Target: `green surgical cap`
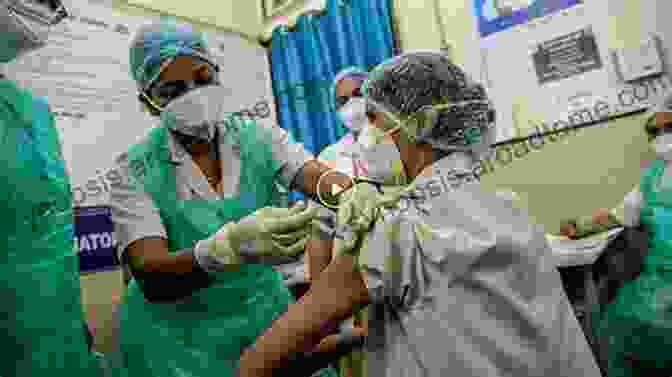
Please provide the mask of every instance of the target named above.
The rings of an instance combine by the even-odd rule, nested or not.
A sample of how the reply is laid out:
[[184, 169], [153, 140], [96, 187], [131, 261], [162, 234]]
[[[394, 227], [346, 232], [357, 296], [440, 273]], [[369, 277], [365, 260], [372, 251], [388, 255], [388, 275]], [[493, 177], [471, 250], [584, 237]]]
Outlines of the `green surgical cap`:
[[208, 52], [207, 44], [203, 34], [193, 29], [191, 25], [178, 23], [172, 20], [163, 20], [158, 22], [145, 25], [139, 28], [131, 42], [129, 54], [131, 76], [137, 83], [140, 90], [146, 90], [150, 84], [154, 82], [160, 74], [163, 63], [178, 56], [190, 56], [200, 58], [216, 66], [214, 60]]

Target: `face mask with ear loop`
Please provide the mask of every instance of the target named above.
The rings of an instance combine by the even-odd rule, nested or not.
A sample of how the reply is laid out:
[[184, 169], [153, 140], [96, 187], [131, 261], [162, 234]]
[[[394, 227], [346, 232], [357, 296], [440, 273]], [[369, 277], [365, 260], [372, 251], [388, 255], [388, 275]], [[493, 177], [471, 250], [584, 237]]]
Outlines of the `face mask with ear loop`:
[[191, 140], [189, 144], [204, 142], [210, 142], [214, 139], [217, 127], [225, 118], [224, 106], [223, 102], [227, 95], [227, 91], [219, 83], [216, 79], [216, 70], [212, 68], [207, 80], [191, 80], [163, 81], [149, 86], [150, 90], [141, 92], [142, 101], [147, 104], [154, 115], [160, 116], [161, 124], [165, 127], [184, 137], [184, 141]]
[[401, 128], [392, 126], [384, 130], [373, 124], [367, 124], [360, 143], [362, 147], [362, 162], [366, 171], [366, 179], [383, 185], [398, 186], [409, 184], [400, 152], [392, 137]]
[[365, 108], [365, 100], [360, 97], [354, 97], [349, 99], [347, 103], [338, 111], [339, 116], [345, 127], [346, 127], [353, 132], [358, 133], [367, 125], [367, 120]]

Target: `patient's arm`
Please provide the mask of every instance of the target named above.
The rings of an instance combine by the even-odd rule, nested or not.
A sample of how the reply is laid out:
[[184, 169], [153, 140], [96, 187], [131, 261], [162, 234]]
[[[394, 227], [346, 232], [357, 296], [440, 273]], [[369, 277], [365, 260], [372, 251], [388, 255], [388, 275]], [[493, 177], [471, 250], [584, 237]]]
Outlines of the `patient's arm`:
[[[327, 353], [334, 352], [339, 346], [339, 342], [342, 336], [346, 334], [340, 333], [338, 334], [331, 335], [322, 339], [318, 345], [313, 351], [317, 353]], [[348, 335], [363, 337], [367, 336], [366, 335], [366, 330], [361, 327], [353, 327]]]
[[287, 367], [291, 356], [304, 351], [306, 343], [317, 340], [320, 331], [327, 322], [344, 320], [368, 303], [368, 293], [361, 275], [355, 268], [355, 258], [347, 255], [336, 257], [321, 274], [314, 279], [310, 289], [300, 300], [297, 304], [291, 305], [286, 313], [279, 318], [265, 334], [258, 338], [254, 346], [246, 350], [240, 359], [239, 372], [239, 377], [260, 377], [271, 376], [275, 370]]
[[333, 245], [333, 240], [321, 239], [315, 238], [308, 241], [306, 245], [306, 258], [308, 270], [308, 275], [310, 280], [316, 280], [319, 275], [329, 264], [331, 260], [331, 256]]

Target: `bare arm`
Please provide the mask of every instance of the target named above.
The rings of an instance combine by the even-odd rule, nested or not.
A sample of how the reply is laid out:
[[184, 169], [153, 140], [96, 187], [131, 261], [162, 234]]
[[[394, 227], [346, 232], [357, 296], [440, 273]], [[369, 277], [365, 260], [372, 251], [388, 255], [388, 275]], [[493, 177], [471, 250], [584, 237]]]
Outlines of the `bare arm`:
[[133, 275], [141, 287], [146, 298], [152, 302], [171, 302], [190, 295], [195, 291], [209, 286], [212, 281], [211, 277], [194, 262], [193, 252], [188, 250], [172, 255], [168, 252], [168, 245], [166, 240], [161, 238], [144, 238], [130, 244], [126, 250], [127, 260]]
[[320, 274], [329, 264], [331, 260], [331, 251], [333, 248], [333, 240], [311, 239], [306, 243], [306, 256], [308, 268], [308, 275], [311, 281], [316, 280]]
[[121, 262], [126, 265], [149, 301], [173, 301], [191, 295], [194, 291], [209, 285], [211, 280], [207, 273], [198, 267], [194, 260], [192, 250], [184, 250], [175, 254], [170, 254], [167, 239], [168, 235], [159, 210], [150, 196], [133, 177], [132, 171], [143, 169], [145, 167], [130, 164], [127, 154], [123, 154], [117, 158], [116, 177], [115, 182], [111, 186], [109, 203], [115, 233], [121, 253], [120, 258]]
[[240, 360], [239, 369], [239, 377], [261, 377], [272, 376], [274, 371], [286, 367], [290, 358], [294, 354], [304, 351], [305, 344], [316, 337], [324, 325], [330, 321], [339, 321], [348, 318], [352, 313], [368, 303], [368, 293], [361, 275], [353, 266], [355, 262], [353, 257], [345, 255], [333, 260], [314, 282], [309, 290], [296, 305], [291, 305], [288, 311], [274, 323], [270, 329], [256, 341], [255, 345], [244, 352]]

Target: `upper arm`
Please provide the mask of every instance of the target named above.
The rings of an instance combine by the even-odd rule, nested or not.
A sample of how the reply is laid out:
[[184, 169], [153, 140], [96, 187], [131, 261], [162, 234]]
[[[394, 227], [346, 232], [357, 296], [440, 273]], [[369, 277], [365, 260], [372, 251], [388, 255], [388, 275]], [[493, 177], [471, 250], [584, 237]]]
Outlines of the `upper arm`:
[[367, 293], [359, 273], [353, 268], [355, 261], [353, 257], [345, 255], [333, 260], [298, 303], [289, 306], [288, 310], [261, 336], [256, 341], [254, 346], [246, 349], [240, 359], [239, 367], [242, 375], [259, 376], [273, 375], [274, 371], [287, 365], [287, 361], [293, 354], [304, 351], [307, 345], [319, 344], [320, 338], [320, 332], [328, 322], [346, 319], [362, 306], [368, 303]]
[[334, 212], [318, 204], [311, 201], [309, 206], [318, 208], [317, 216], [312, 225], [313, 227], [312, 236], [306, 247], [306, 258], [309, 269], [308, 274], [311, 280], [317, 277], [326, 267], [330, 263], [333, 246], [333, 233], [336, 226], [336, 220]]
[[306, 243], [306, 262], [308, 267], [307, 274], [308, 277], [311, 281], [317, 278], [320, 274], [329, 264], [331, 260], [331, 255], [333, 247], [333, 240], [326, 239], [312, 238]]
[[348, 255], [341, 255], [332, 259], [330, 263], [320, 275], [316, 278], [307, 294], [311, 298], [306, 300], [316, 307], [310, 310], [318, 311], [324, 320], [343, 320], [350, 317], [353, 312], [368, 304], [369, 300], [369, 294], [362, 274], [356, 266], [356, 258]]
[[[140, 256], [144, 250], [155, 250], [156, 243], [155, 239], [163, 240], [164, 244], [167, 236], [158, 208], [154, 204], [150, 196], [139, 188], [137, 184], [132, 183], [129, 174], [126, 156], [122, 155], [117, 162], [117, 170], [121, 176], [118, 184], [112, 186], [110, 192], [110, 205], [115, 234], [118, 242], [120, 260], [124, 260], [124, 256], [132, 248], [134, 257]], [[158, 249], [167, 251], [167, 246]]]

